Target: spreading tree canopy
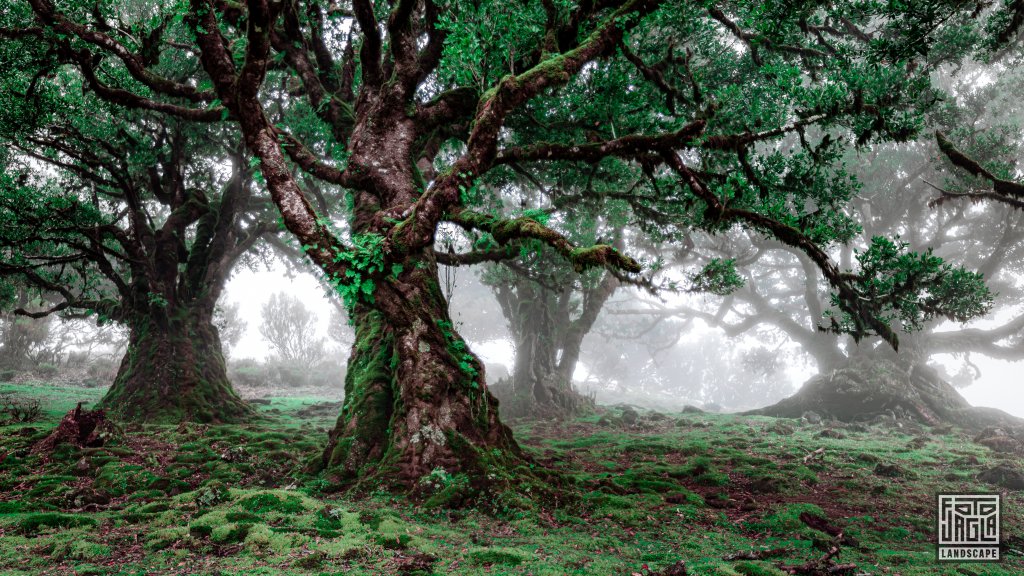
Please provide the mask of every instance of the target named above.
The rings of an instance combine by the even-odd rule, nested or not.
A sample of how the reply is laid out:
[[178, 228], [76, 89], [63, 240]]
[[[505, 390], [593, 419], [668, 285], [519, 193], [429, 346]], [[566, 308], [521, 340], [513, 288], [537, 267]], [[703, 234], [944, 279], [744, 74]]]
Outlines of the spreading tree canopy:
[[[927, 76], [936, 63], [959, 52], [958, 36], [977, 27], [971, 5], [939, 2], [692, 2], [645, 0], [530, 1], [522, 3], [455, 0], [344, 1], [192, 0], [175, 2], [18, 0], [4, 10], [2, 26], [8, 42], [33, 45], [54, 67], [73, 70], [90, 93], [129, 112], [148, 111], [191, 123], [226, 123], [237, 126], [286, 227], [347, 301], [356, 335], [345, 383], [345, 404], [322, 461], [345, 476], [411, 485], [436, 468], [469, 475], [476, 486], [500, 480], [522, 457], [484, 384], [483, 367], [453, 327], [439, 284], [435, 240], [439, 227], [450, 223], [480, 237], [476, 252], [541, 241], [578, 271], [601, 267], [627, 279], [645, 273], [642, 264], [608, 244], [576, 246], [553, 223], [487, 211], [478, 191], [513, 166], [545, 177], [599, 166], [630, 170], [641, 184], [620, 190], [618, 206], [640, 216], [633, 221], [671, 243], [692, 228], [716, 233], [743, 226], [806, 253], [834, 291], [833, 329], [860, 336], [878, 334], [896, 346], [892, 321], [908, 327], [935, 315], [965, 320], [986, 310], [988, 295], [979, 276], [880, 238], [864, 251], [853, 270], [843, 270], [829, 256], [830, 248], [851, 238], [859, 228], [843, 209], [858, 187], [839, 161], [845, 148], [908, 139], [921, 127], [921, 113], [934, 103]], [[351, 211], [344, 226], [320, 214], [299, 185], [298, 171], [347, 191]], [[551, 187], [550, 203], [559, 203], [558, 189]]]
[[0, 280], [8, 287], [28, 287], [41, 294], [48, 304], [30, 309], [11, 303], [24, 316], [95, 317], [99, 323], [118, 322], [130, 329], [129, 345], [114, 383], [103, 400], [104, 407], [121, 417], [152, 421], [233, 421], [251, 415], [228, 383], [219, 334], [213, 323], [216, 305], [231, 271], [262, 236], [278, 230], [268, 202], [258, 200], [237, 129], [227, 125], [201, 126], [149, 110], [126, 110], [85, 90], [80, 76], [58, 66], [44, 44], [5, 43], [0, 141], [4, 144], [0, 193]]
[[[961, 172], [932, 137], [932, 129], [945, 138], [959, 142], [974, 164], [988, 166], [989, 173], [1011, 174], [1021, 153], [1021, 102], [1011, 92], [1020, 83], [1022, 71], [1002, 64], [967, 63], [937, 76], [945, 96], [927, 117], [929, 129], [914, 142], [876, 146], [869, 151], [851, 155], [848, 165], [862, 184], [861, 192], [849, 205], [859, 213], [860, 237], [842, 248], [840, 260], [852, 259], [855, 248], [865, 246], [873, 236], [898, 236], [916, 251], [932, 250], [945, 259], [983, 273], [990, 288], [1001, 295], [992, 312], [1006, 321], [984, 329], [976, 327], [953, 329], [938, 318], [903, 338], [896, 362], [911, 367], [939, 354], [953, 354], [964, 361], [960, 382], [970, 382], [980, 371], [970, 361], [971, 352], [1011, 361], [1024, 357], [1024, 315], [1013, 312], [1020, 306], [1019, 274], [1024, 261], [1024, 234], [1020, 212], [978, 202], [997, 199], [991, 183]], [[748, 235], [722, 247], [728, 255], [736, 255], [746, 271], [744, 285], [713, 310], [670, 307], [652, 310], [651, 314], [697, 316], [735, 335], [771, 325], [786, 339], [797, 342], [825, 374], [859, 355], [879, 359], [893, 354], [874, 339], [854, 345], [845, 338], [824, 336], [815, 329], [829, 298], [813, 274], [801, 273], [814, 267], [803, 253], [771, 240]]]

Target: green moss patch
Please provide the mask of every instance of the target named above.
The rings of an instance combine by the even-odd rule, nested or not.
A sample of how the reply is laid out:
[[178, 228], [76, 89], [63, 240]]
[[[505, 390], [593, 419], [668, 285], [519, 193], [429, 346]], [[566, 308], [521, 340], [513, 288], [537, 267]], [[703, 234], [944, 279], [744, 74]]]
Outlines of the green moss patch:
[[517, 566], [523, 563], [524, 557], [517, 552], [504, 549], [486, 549], [471, 551], [468, 555], [469, 560], [472, 564], [484, 566]]
[[[830, 525], [859, 544], [843, 544], [837, 562], [854, 564], [859, 572], [925, 576], [935, 574], [932, 534], [933, 493], [941, 490], [985, 491], [976, 475], [1006, 458], [974, 444], [971, 436], [955, 430], [909, 451], [906, 447], [919, 433], [872, 425], [843, 439], [816, 438], [820, 429], [783, 420], [714, 414], [682, 415], [654, 421], [642, 415], [636, 426], [603, 427], [600, 414], [569, 422], [523, 421], [516, 424], [515, 437], [534, 462], [521, 469], [493, 468], [503, 483], [491, 491], [479, 488], [467, 501], [461, 475], [437, 472], [418, 488], [417, 499], [376, 490], [372, 481], [349, 493], [332, 471], [308, 472], [302, 464], [320, 456], [328, 418], [297, 415], [313, 399], [272, 398], [276, 411], [248, 425], [139, 426], [127, 429], [123, 447], [67, 450], [61, 459], [43, 460], [29, 451], [32, 439], [47, 435], [59, 414], [25, 435], [0, 426], [0, 454], [9, 454], [0, 468], [0, 551], [0, 573], [21, 576], [46, 573], [144, 574], [192, 571], [229, 576], [425, 574], [507, 575], [657, 574], [684, 560], [689, 574], [729, 576], [780, 576], [779, 565], [796, 566], [820, 558], [834, 542]], [[1024, 534], [1024, 501], [1012, 492], [1003, 500], [1005, 534]], [[1001, 565], [971, 565], [978, 576], [1024, 572], [1022, 557], [1007, 553]], [[874, 473], [879, 462], [914, 473], [891, 478]], [[741, 553], [782, 549], [779, 553], [753, 561]], [[80, 510], [98, 493], [111, 500]], [[805, 456], [823, 445], [825, 454], [804, 463]], [[75, 465], [84, 457], [91, 466], [79, 473]]]
[[281, 495], [276, 493], [266, 492], [246, 497], [237, 502], [238, 506], [248, 511], [258, 514], [265, 514], [270, 512], [274, 512], [284, 514], [292, 514], [303, 512], [305, 508], [300, 497], [295, 495]]
[[41, 513], [28, 515], [17, 522], [17, 526], [19, 531], [24, 534], [29, 535], [36, 534], [47, 529], [51, 529], [55, 528], [64, 529], [88, 526], [94, 526], [97, 524], [96, 520], [85, 516], [69, 514], [55, 513]]

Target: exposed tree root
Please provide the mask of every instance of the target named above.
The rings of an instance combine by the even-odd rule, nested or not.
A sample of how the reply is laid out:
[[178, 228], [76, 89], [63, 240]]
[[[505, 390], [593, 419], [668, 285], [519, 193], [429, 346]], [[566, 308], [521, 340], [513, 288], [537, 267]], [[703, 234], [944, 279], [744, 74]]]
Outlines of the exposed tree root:
[[987, 426], [1024, 426], [1024, 421], [996, 409], [972, 407], [953, 386], [941, 379], [935, 371], [925, 366], [908, 367], [890, 360], [855, 360], [830, 372], [818, 375], [807, 381], [797, 393], [771, 406], [747, 412], [751, 414], [790, 418], [799, 418], [811, 411], [819, 416], [846, 422], [875, 420], [883, 418], [914, 421], [931, 426], [952, 424], [971, 429], [981, 429]]
[[120, 433], [116, 426], [106, 418], [104, 410], [83, 410], [80, 402], [76, 408], [68, 412], [62, 419], [53, 432], [34, 446], [31, 452], [46, 455], [52, 453], [60, 444], [70, 444], [81, 448], [102, 446], [113, 436]]

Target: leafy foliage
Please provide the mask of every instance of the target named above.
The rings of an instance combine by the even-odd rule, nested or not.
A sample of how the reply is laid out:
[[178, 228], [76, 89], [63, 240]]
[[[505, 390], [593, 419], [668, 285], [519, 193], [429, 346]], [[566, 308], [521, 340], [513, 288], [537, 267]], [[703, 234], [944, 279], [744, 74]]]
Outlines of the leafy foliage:
[[[980, 274], [957, 269], [929, 252], [922, 254], [905, 252], [907, 245], [876, 236], [867, 249], [856, 255], [862, 274], [853, 280], [858, 292], [873, 301], [882, 303], [882, 319], [888, 324], [898, 324], [908, 331], [919, 330], [924, 323], [941, 315], [962, 322], [984, 314], [991, 308], [991, 296]], [[845, 319], [832, 328], [840, 332], [857, 334], [852, 321]], [[917, 286], [927, 286], [925, 290], [916, 289]]]
[[735, 259], [721, 259], [715, 258], [706, 264], [702, 270], [691, 277], [691, 290], [697, 292], [706, 292], [721, 296], [725, 296], [744, 286], [744, 281], [735, 268]]
[[[906, 3], [769, 3], [737, 1], [707, 5], [632, 1], [612, 10], [563, 2], [530, 2], [521, 7], [461, 2], [405, 6], [383, 34], [373, 24], [386, 10], [355, 0], [350, 11], [273, 7], [269, 12], [197, 5], [119, 11], [115, 2], [92, 15], [73, 6], [61, 8], [20, 4], [4, 17], [12, 32], [36, 16], [44, 27], [11, 37], [31, 49], [13, 57], [45, 59], [43, 47], [83, 47], [85, 57], [64, 56], [62, 72], [100, 98], [106, 107], [151, 110], [190, 121], [238, 123], [256, 155], [252, 160], [260, 182], [273, 190], [286, 224], [333, 280], [349, 307], [361, 301], [372, 305], [375, 286], [409, 248], [431, 242], [444, 214], [488, 207], [487, 188], [503, 195], [522, 187], [523, 175], [559, 210], [573, 203], [597, 203], [613, 225], [628, 223], [663, 241], [677, 240], [694, 229], [720, 234], [741, 225], [813, 253], [851, 321], [840, 325], [858, 334], [885, 331], [888, 301], [870, 303], [827, 264], [823, 248], [852, 239], [859, 227], [843, 209], [858, 188], [842, 165], [843, 150], [912, 138], [937, 99], [927, 75], [943, 62], [959, 60], [987, 37], [1000, 36], [1019, 24], [1006, 7], [979, 19], [963, 6], [925, 0]], [[292, 203], [297, 188], [284, 169], [282, 152], [314, 178], [362, 192], [353, 195], [351, 247], [302, 202]], [[355, 96], [378, 93], [385, 70], [399, 70], [393, 107], [409, 113], [417, 136], [405, 140], [386, 134], [390, 109], [373, 112]], [[547, 212], [537, 227], [523, 225], [501, 235], [498, 244], [545, 242], [572, 259]], [[238, 106], [268, 107], [269, 86], [278, 80], [295, 83], [292, 99], [279, 100], [266, 127]], [[20, 120], [37, 120], [56, 109], [43, 98], [15, 98], [9, 110]], [[114, 12], [144, 39], [141, 57], [127, 56], [121, 48], [136, 41], [122, 30], [101, 25]], [[283, 150], [254, 146], [256, 130], [275, 129]], [[239, 84], [230, 79], [245, 63], [272, 62]], [[27, 95], [35, 86], [28, 76], [11, 72], [9, 81]], [[630, 268], [623, 259], [590, 257], [585, 264]], [[495, 225], [462, 220], [470, 232], [493, 236]], [[433, 42], [428, 47], [404, 46], [410, 30]], [[397, 155], [379, 144], [402, 140], [416, 145]], [[371, 113], [383, 122], [368, 132], [353, 129]], [[91, 54], [104, 55], [105, 80], [98, 80]], [[376, 220], [389, 226], [368, 228], [366, 215], [387, 208]], [[403, 180], [410, 172], [410, 158], [425, 181]], [[463, 127], [437, 132], [437, 117]], [[950, 270], [938, 267], [930, 278], [941, 283]], [[587, 190], [579, 200], [558, 192]], [[213, 33], [239, 41], [211, 42]], [[359, 41], [343, 31], [357, 25]], [[952, 302], [950, 314], [961, 314], [961, 305]], [[51, 101], [67, 97], [48, 89]], [[266, 21], [256, 29], [241, 22]], [[906, 306], [907, 315], [924, 309]]]
[[[343, 302], [350, 311], [360, 302], [366, 302], [372, 304], [376, 278], [385, 271], [384, 239], [380, 234], [367, 233], [355, 235], [352, 240], [352, 248], [338, 253], [335, 257], [335, 263], [344, 264], [344, 272], [331, 279]], [[390, 270], [393, 276], [397, 276], [402, 270], [402, 264], [392, 264]]]
[[[896, 4], [795, 5], [736, 1], [708, 6], [672, 3], [632, 4], [616, 12], [589, 12], [569, 3], [530, 2], [524, 7], [452, 2], [421, 20], [404, 13], [408, 25], [438, 37], [438, 58], [418, 76], [431, 103], [474, 94], [484, 102], [506, 89], [523, 103], [503, 111], [500, 121], [511, 129], [495, 160], [531, 174], [544, 188], [572, 175], [564, 169], [580, 160], [591, 163], [606, 191], [589, 191], [591, 199], [609, 193], [624, 180], [637, 184], [601, 209], [610, 215], [617, 211], [650, 233], [668, 241], [695, 227], [718, 233], [740, 224], [776, 236], [791, 228], [816, 247], [850, 240], [858, 225], [841, 210], [857, 189], [839, 160], [846, 146], [905, 140], [921, 130], [922, 116], [936, 101], [927, 81], [931, 67], [966, 53], [983, 34], [968, 11], [946, 3], [926, 1]], [[326, 67], [315, 81], [304, 66], [322, 67], [333, 60], [326, 46], [340, 38], [340, 26], [375, 14], [324, 12], [317, 6], [310, 12], [296, 11], [294, 23], [278, 30], [271, 51], [284, 68], [298, 71], [303, 94], [280, 109], [278, 121], [288, 138], [312, 140], [308, 150], [335, 157], [334, 149], [352, 135], [353, 117], [362, 113], [347, 94], [372, 89], [379, 64], [365, 59], [378, 54], [376, 32], [366, 39], [368, 50], [346, 56], [362, 64], [363, 74], [344, 79]], [[197, 75], [194, 57], [160, 44], [163, 40], [190, 43], [188, 29], [210, 33], [201, 10], [185, 16], [177, 8], [134, 17], [134, 26], [159, 32], [146, 50], [176, 52], [173, 59], [140, 62], [114, 54], [108, 72], [122, 81], [126, 94], [105, 92], [103, 86], [91, 85], [102, 99], [123, 105], [139, 94], [134, 105], [206, 121], [231, 120], [237, 98], [221, 85], [214, 72], [198, 73], [194, 89], [177, 79], [183, 74]], [[345, 302], [371, 301], [376, 276], [397, 263], [380, 253], [386, 234], [358, 229], [351, 248], [337, 248], [326, 268], [332, 269]], [[468, 158], [473, 133], [494, 129], [478, 118], [467, 133], [445, 135], [465, 143], [442, 162], [435, 188], [477, 189], [492, 180], [489, 166], [454, 169], [458, 158]], [[103, 53], [123, 39], [116, 29], [101, 43], [43, 10], [54, 44], [82, 42]], [[699, 150], [700, 173], [665, 158], [667, 150]], [[318, 50], [315, 62], [287, 48], [287, 37], [297, 44], [305, 37]], [[241, 35], [232, 12], [221, 14], [220, 34]], [[855, 305], [839, 290], [837, 302], [856, 318], [871, 308]], [[254, 45], [233, 43], [228, 55], [238, 63]], [[326, 172], [293, 153], [296, 163], [324, 179]], [[364, 170], [358, 153], [335, 169]], [[204, 104], [203, 108], [161, 101], [167, 95]], [[392, 50], [401, 43], [401, 27], [388, 29]], [[302, 240], [314, 253], [336, 242]], [[478, 194], [459, 194], [465, 208], [478, 203]], [[602, 49], [614, 27], [621, 27], [623, 36]], [[7, 17], [14, 23], [29, 16], [23, 7]], [[856, 321], [855, 331], [873, 330], [871, 321]], [[91, 65], [73, 62], [88, 81]], [[60, 17], [90, 19], [72, 8]], [[518, 77], [516, 87], [501, 85], [504, 77]], [[573, 58], [585, 53], [586, 73]], [[198, 37], [199, 52], [213, 50]], [[1005, 28], [1005, 24], [996, 16], [989, 25]], [[280, 73], [273, 68], [264, 72], [269, 80]], [[358, 189], [354, 178], [338, 178]], [[397, 52], [386, 56], [397, 61], [405, 56]], [[264, 166], [270, 157], [254, 158]]]

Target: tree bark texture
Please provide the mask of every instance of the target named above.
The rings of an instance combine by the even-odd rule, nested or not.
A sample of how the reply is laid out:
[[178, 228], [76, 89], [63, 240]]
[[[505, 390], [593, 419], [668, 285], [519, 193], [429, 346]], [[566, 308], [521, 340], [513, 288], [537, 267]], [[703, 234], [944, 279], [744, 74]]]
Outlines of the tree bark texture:
[[251, 409], [235, 393], [228, 379], [219, 336], [209, 311], [182, 308], [174, 311], [174, 315], [140, 316], [132, 321], [128, 347], [114, 382], [101, 402], [103, 407], [119, 418], [154, 423], [176, 423], [182, 421], [221, 423], [241, 421], [252, 414]]
[[506, 466], [522, 457], [509, 429], [498, 419], [498, 404], [486, 387], [483, 364], [473, 355], [453, 327], [438, 280], [436, 263], [426, 255], [406, 261], [403, 274], [376, 287], [373, 306], [359, 304], [353, 314], [356, 334], [345, 382], [345, 404], [322, 457], [325, 466], [339, 470], [346, 478], [372, 478], [411, 486], [438, 467], [451, 474], [464, 473], [476, 482], [485, 482], [493, 466]]

